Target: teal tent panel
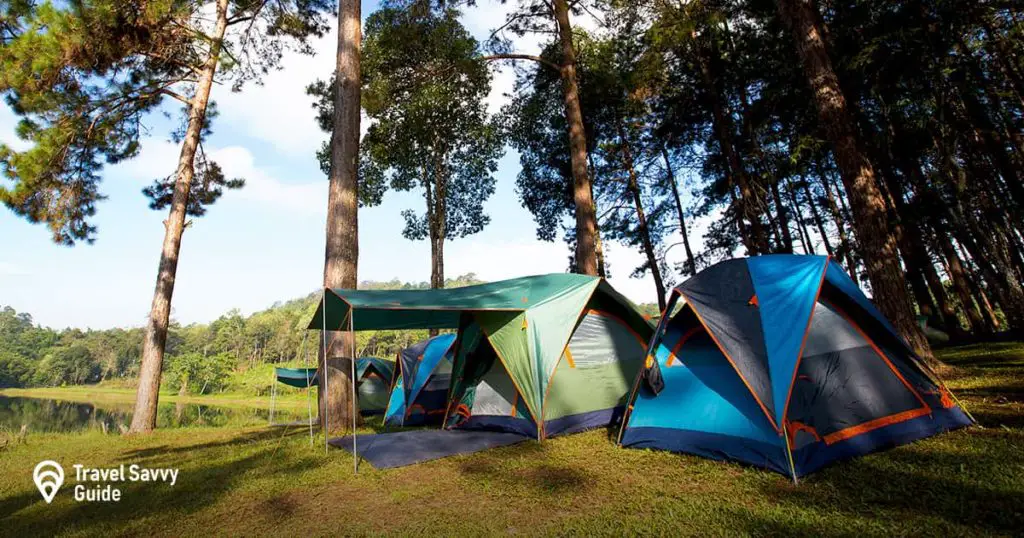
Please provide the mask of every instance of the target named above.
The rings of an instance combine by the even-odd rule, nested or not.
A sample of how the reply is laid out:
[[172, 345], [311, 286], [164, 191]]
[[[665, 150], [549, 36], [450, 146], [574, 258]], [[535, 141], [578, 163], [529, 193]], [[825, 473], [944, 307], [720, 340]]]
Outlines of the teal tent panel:
[[306, 388], [312, 386], [317, 385], [317, 368], [283, 368], [279, 367], [275, 369], [275, 377], [278, 382], [294, 387], [301, 388]]
[[594, 280], [586, 284], [562, 293], [557, 301], [553, 300], [526, 312], [528, 342], [531, 360], [534, 364], [533, 369], [539, 376], [537, 385], [538, 395], [537, 401], [543, 403], [551, 378], [585, 308], [598, 284], [599, 280]]
[[[326, 290], [327, 330], [344, 330], [348, 328], [346, 317], [350, 310], [354, 311], [354, 330], [382, 330], [446, 328], [458, 329], [461, 311], [524, 311], [552, 300], [556, 300], [567, 291], [601, 280], [592, 276], [566, 273], [531, 276], [451, 289], [389, 290], [366, 290], [336, 289]], [[324, 302], [320, 303], [308, 329], [323, 329]]]
[[389, 384], [394, 377], [394, 362], [375, 357], [362, 357], [357, 360], [357, 368], [356, 375], [357, 379], [362, 379], [366, 374], [368, 369], [374, 369]]
[[782, 425], [786, 411], [786, 406], [801, 351], [828, 262], [827, 256], [766, 255], [747, 258], [748, 269], [756, 293], [768, 362], [776, 424]]

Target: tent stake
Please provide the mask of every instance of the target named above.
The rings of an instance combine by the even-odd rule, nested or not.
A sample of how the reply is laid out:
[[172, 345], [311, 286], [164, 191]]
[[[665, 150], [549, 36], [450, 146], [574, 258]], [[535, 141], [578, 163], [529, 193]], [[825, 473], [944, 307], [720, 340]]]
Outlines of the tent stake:
[[355, 366], [356, 362], [356, 344], [354, 330], [354, 310], [350, 310], [349, 317], [349, 330], [352, 343], [351, 347], [352, 355], [350, 367], [352, 384], [352, 400], [351, 404], [352, 414], [352, 423], [353, 465], [354, 473], [358, 474], [358, 462], [356, 432], [357, 420], [357, 393], [356, 370]]

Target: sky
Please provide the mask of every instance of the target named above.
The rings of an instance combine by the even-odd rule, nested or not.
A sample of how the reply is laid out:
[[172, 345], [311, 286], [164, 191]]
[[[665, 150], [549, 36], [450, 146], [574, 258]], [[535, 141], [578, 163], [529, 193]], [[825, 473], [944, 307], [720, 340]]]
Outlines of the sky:
[[[314, 156], [326, 136], [315, 123], [312, 99], [304, 93], [306, 85], [333, 72], [337, 20], [331, 18], [332, 31], [315, 42], [316, 55], [285, 54], [281, 69], [266, 76], [262, 85], [248, 85], [238, 94], [223, 86], [215, 86], [212, 97], [220, 113], [204, 146], [228, 177], [244, 177], [245, 188], [228, 192], [184, 232], [172, 305], [172, 318], [184, 324], [210, 322], [235, 307], [246, 315], [319, 289], [322, 281], [327, 192], [327, 182]], [[141, 188], [174, 171], [179, 148], [169, 140], [171, 124], [157, 113], [146, 122], [149, 129], [138, 158], [105, 168], [100, 189], [108, 198], [98, 204], [93, 222], [98, 228], [96, 243], [67, 247], [53, 244], [47, 226], [32, 224], [0, 205], [0, 304], [31, 314], [37, 324], [58, 329], [68, 327], [100, 329], [143, 325], [150, 309], [167, 212], [150, 210]], [[532, 215], [522, 207], [514, 187], [520, 169], [518, 155], [509, 149], [499, 163], [496, 192], [484, 205], [492, 220], [483, 232], [445, 244], [445, 269], [447, 278], [472, 273], [487, 281], [567, 270], [569, 251], [564, 243], [537, 241]], [[431, 273], [428, 242], [403, 239], [402, 209], [424, 210], [421, 193], [388, 193], [380, 206], [359, 210], [359, 280], [427, 282]], [[604, 246], [612, 273], [611, 284], [636, 303], [657, 301], [651, 276], [635, 279], [628, 276], [645, 259], [640, 251], [613, 243]], [[463, 14], [463, 23], [479, 39], [485, 39], [515, 4], [484, 0]], [[513, 88], [512, 68], [496, 66], [489, 108], [497, 112]], [[0, 140], [17, 148], [27, 147], [13, 134], [17, 118], [5, 105], [0, 105]], [[538, 39], [525, 37], [515, 44], [518, 52], [538, 53]], [[362, 2], [364, 18], [376, 8], [375, 2]], [[681, 248], [669, 253], [669, 261], [679, 261]], [[581, 19], [573, 22], [586, 27], [593, 23]], [[697, 248], [702, 238], [690, 237]]]

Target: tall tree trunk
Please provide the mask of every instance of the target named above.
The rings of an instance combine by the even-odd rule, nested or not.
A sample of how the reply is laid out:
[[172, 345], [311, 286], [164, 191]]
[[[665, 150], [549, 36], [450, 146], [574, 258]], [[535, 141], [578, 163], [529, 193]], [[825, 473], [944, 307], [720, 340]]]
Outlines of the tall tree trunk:
[[[981, 87], [989, 103], [989, 107], [999, 122], [999, 134], [1007, 141], [1013, 141], [1011, 154], [1016, 158], [1018, 165], [1024, 160], [1024, 141], [1021, 136], [1018, 122], [1014, 119], [1002, 102], [1002, 98], [971, 49], [962, 36], [957, 35], [955, 39], [955, 47], [964, 59], [973, 82], [972, 86]], [[994, 124], [993, 129], [998, 128]]]
[[[600, 223], [598, 222], [597, 232], [595, 236], [595, 248], [597, 263], [598, 276], [604, 278], [608, 278], [606, 267], [605, 256], [603, 246], [603, 242], [600, 231]], [[593, 184], [597, 181], [596, 170], [593, 161], [593, 157], [588, 152], [588, 172], [591, 179], [590, 183], [591, 197], [593, 200]]]
[[195, 94], [190, 103], [188, 124], [181, 148], [170, 212], [165, 224], [165, 232], [153, 300], [144, 338], [136, 400], [130, 428], [131, 433], [150, 433], [156, 426], [156, 421], [162, 366], [169, 324], [169, 320], [182, 237], [184, 231], [191, 185], [194, 174], [194, 160], [201, 141], [209, 99], [227, 25], [228, 0], [218, 0], [216, 6], [216, 24], [209, 46], [208, 56], [200, 72]]
[[666, 180], [670, 185], [672, 194], [680, 225], [680, 231], [682, 238], [685, 251], [687, 258], [685, 268], [687, 275], [691, 276], [696, 274], [696, 269], [695, 262], [689, 239], [684, 212], [675, 177], [667, 149], [662, 147], [662, 155], [666, 169]]
[[[741, 222], [745, 219], [749, 224], [749, 228], [741, 226], [741, 235], [749, 255], [765, 254], [771, 252], [768, 238], [754, 202], [755, 194], [740, 157], [735, 148], [733, 125], [716, 83], [712, 63], [715, 50], [707, 51], [700, 43], [701, 38], [694, 33], [693, 38], [697, 44], [700, 67], [703, 83], [710, 97], [715, 134], [727, 166], [726, 174], [731, 186], [737, 186], [740, 190], [738, 218]], [[745, 229], [749, 233], [743, 233]]]
[[[360, 72], [361, 4], [359, 0], [339, 0], [339, 20], [336, 64], [335, 111], [331, 146], [324, 277], [324, 287], [355, 289], [358, 283], [358, 162], [360, 135], [360, 106], [361, 84]], [[321, 425], [324, 432], [333, 433], [344, 431], [358, 415], [352, 393], [351, 365], [355, 334], [344, 332], [328, 332], [326, 344], [319, 350], [319, 368], [327, 382], [320, 385], [318, 396]], [[328, 349], [325, 357], [323, 347]]]
[[[818, 208], [818, 204], [814, 200], [813, 195], [806, 177], [801, 174], [801, 182], [809, 207], [810, 205], [813, 220], [825, 247], [827, 255], [834, 258], [835, 254], [833, 249], [822, 217]], [[790, 190], [792, 193], [792, 186], [790, 185]]]
[[890, 232], [883, 196], [878, 188], [873, 167], [860, 148], [853, 123], [823, 39], [819, 14], [814, 0], [776, 0], [781, 17], [792, 29], [796, 46], [804, 65], [804, 70], [809, 83], [814, 92], [820, 119], [833, 145], [833, 151], [854, 213], [858, 239], [871, 283], [874, 301], [912, 347], [914, 351], [926, 361], [935, 362], [928, 343], [916, 320], [907, 292], [906, 282], [899, 264], [897, 243]]
[[[771, 181], [771, 188], [773, 199], [776, 205], [780, 229], [781, 227], [781, 238], [784, 252], [789, 253], [793, 253], [793, 242], [787, 208], [783, 202], [781, 195], [779, 191], [778, 181]], [[794, 200], [793, 205], [798, 223], [801, 218], [799, 212], [799, 208]], [[804, 249], [806, 254], [809, 245], [805, 242]], [[802, 235], [800, 240], [803, 241]]]
[[562, 53], [562, 64], [560, 69], [568, 127], [573, 184], [576, 224], [576, 254], [575, 267], [581, 274], [598, 276], [597, 237], [598, 233], [596, 207], [593, 197], [591, 183], [587, 168], [586, 138], [579, 98], [573, 37], [569, 19], [568, 0], [552, 0]]
[[[814, 254], [814, 250], [808, 233], [803, 223], [803, 218], [800, 212], [798, 202], [793, 189], [787, 188], [787, 194], [794, 208], [794, 212], [798, 225], [798, 237], [801, 243], [804, 254]], [[787, 187], [789, 186], [787, 177]]]
[[948, 273], [967, 320], [969, 332], [988, 332], [986, 325], [982, 319], [980, 312], [976, 306], [969, 285], [966, 272], [949, 238], [939, 237], [937, 241], [940, 247], [948, 269]]
[[666, 292], [657, 257], [651, 237], [646, 214], [643, 205], [641, 193], [629, 141], [620, 120], [619, 131], [624, 161], [628, 175], [628, 188], [634, 204], [641, 241], [655, 285], [658, 298], [659, 310], [664, 311], [666, 304]]
[[[446, 207], [446, 180], [441, 166], [435, 166], [436, 176], [433, 182], [427, 176], [425, 183], [427, 210], [428, 233], [431, 250], [431, 267], [430, 288], [435, 289], [444, 288], [444, 243], [446, 235], [445, 223]], [[439, 329], [430, 329], [428, 333], [431, 338], [439, 334]]]
[[838, 232], [840, 243], [839, 245], [840, 255], [845, 258], [848, 272], [855, 282], [859, 282], [856, 269], [856, 263], [853, 251], [853, 246], [848, 236], [843, 215], [838, 206], [832, 192], [831, 182], [823, 172], [819, 170], [820, 176], [828, 207]]
[[[985, 280], [996, 295], [997, 300], [1005, 315], [1010, 329], [1024, 335], [1024, 291], [1008, 260], [1004, 242], [1000, 240], [999, 234], [989, 234], [983, 230], [981, 224], [975, 216], [962, 208], [949, 208], [955, 217], [954, 221], [966, 223], [966, 229], [959, 227], [953, 230], [958, 240], [970, 254]], [[960, 196], [966, 195], [958, 192], [958, 201]]]
[[1013, 61], [1014, 57], [1001, 35], [992, 25], [990, 20], [986, 17], [981, 17], [982, 23], [988, 38], [986, 42], [992, 45], [995, 50], [992, 54], [996, 59], [1005, 78], [1010, 82], [1013, 93], [1019, 107], [1024, 110], [1024, 80], [1018, 67], [1014, 65]]

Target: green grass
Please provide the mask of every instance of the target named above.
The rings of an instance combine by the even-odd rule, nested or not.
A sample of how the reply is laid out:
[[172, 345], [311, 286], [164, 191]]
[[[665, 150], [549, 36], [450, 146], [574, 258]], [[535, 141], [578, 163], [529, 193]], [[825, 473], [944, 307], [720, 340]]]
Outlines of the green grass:
[[[325, 455], [321, 437], [311, 448], [305, 429], [170, 429], [144, 437], [111, 438], [95, 433], [29, 436], [28, 441], [0, 453], [0, 534], [23, 535], [358, 535], [373, 534], [422, 535], [544, 534], [575, 535], [858, 535], [1012, 535], [1024, 532], [1024, 344], [999, 344], [947, 350], [940, 355], [955, 367], [948, 383], [984, 427], [962, 430], [836, 465], [808, 477], [796, 487], [779, 475], [747, 467], [676, 454], [617, 448], [604, 430], [513, 446], [381, 472], [364, 463], [355, 476], [347, 453], [333, 448]], [[138, 463], [147, 466], [181, 468], [178, 484], [127, 485], [120, 503], [90, 505], [73, 501], [66, 485], [52, 505], [43, 504], [30, 479], [34, 464], [46, 458], [98, 466]]]

